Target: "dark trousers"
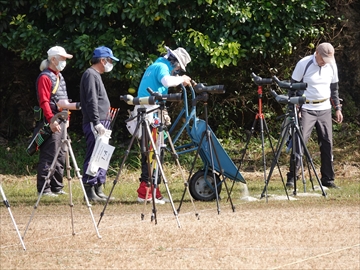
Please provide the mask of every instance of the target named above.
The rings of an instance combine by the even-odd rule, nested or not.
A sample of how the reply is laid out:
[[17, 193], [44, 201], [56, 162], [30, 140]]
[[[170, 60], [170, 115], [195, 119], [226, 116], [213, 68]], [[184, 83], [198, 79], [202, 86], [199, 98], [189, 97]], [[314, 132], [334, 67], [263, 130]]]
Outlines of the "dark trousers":
[[[327, 110], [317, 111], [301, 109], [301, 118], [300, 118], [302, 129], [302, 134], [306, 145], [310, 137], [313, 129], [315, 127], [317, 135], [318, 144], [320, 148], [321, 158], [321, 181], [323, 184], [334, 180], [335, 176], [333, 165], [333, 155], [332, 150], [333, 146], [332, 125], [332, 116], [331, 109]], [[296, 158], [296, 174], [300, 166], [300, 160]], [[290, 175], [294, 176], [293, 167], [290, 163]], [[296, 144], [299, 145], [298, 140], [296, 140]], [[299, 147], [295, 147], [298, 150]], [[299, 152], [297, 151], [297, 157]]]
[[[39, 161], [37, 169], [37, 189], [40, 193], [45, 183], [45, 179], [49, 172], [50, 167], [54, 160], [56, 153], [60, 147], [60, 152], [56, 159], [55, 163], [54, 172], [50, 175], [49, 179], [50, 181], [46, 183], [44, 190], [45, 194], [51, 191], [56, 192], [60, 191], [64, 187], [63, 182], [63, 177], [65, 162], [65, 147], [67, 147], [65, 144], [61, 145], [62, 138], [63, 134], [62, 132], [52, 133], [52, 136], [43, 143], [40, 147]], [[61, 129], [65, 132], [65, 124], [61, 122]]]
[[[82, 179], [84, 184], [94, 185], [99, 184], [104, 184], [106, 180], [106, 176], [107, 170], [104, 169], [100, 167], [95, 176], [90, 175], [86, 174], [87, 169], [93, 152], [96, 140], [96, 132], [93, 125], [90, 123], [86, 123], [84, 124], [83, 125], [83, 131], [85, 135], [86, 143], [86, 150], [84, 162], [83, 166], [83, 170], [84, 174]], [[101, 123], [104, 124], [104, 122]]]
[[[149, 147], [150, 143], [150, 139], [147, 138], [146, 134], [145, 140], [141, 139], [141, 147], [142, 151], [141, 156], [141, 171], [140, 182], [148, 182], [152, 179], [149, 178], [149, 166], [151, 170], [151, 164], [148, 164], [148, 160], [147, 155], [144, 151], [149, 151], [149, 155], [155, 155], [154, 151], [150, 151]], [[161, 175], [159, 170], [157, 185], [161, 183]], [[163, 163], [163, 153], [160, 153], [160, 162]], [[156, 132], [156, 128], [151, 128], [152, 132]], [[153, 135], [153, 139], [156, 144], [156, 136]], [[153, 179], [154, 178], [155, 168], [152, 175]], [[155, 156], [151, 157], [155, 160]], [[146, 144], [148, 145], [143, 145]]]

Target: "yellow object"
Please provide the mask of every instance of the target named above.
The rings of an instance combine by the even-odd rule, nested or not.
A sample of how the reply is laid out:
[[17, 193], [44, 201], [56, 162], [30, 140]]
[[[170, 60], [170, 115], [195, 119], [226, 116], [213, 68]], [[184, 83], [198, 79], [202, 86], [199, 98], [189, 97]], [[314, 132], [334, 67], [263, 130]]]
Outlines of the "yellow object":
[[130, 63], [128, 63], [124, 66], [128, 69], [131, 69], [132, 68], [132, 64]]
[[137, 91], [133, 88], [129, 88], [128, 91], [130, 94], [133, 94]]

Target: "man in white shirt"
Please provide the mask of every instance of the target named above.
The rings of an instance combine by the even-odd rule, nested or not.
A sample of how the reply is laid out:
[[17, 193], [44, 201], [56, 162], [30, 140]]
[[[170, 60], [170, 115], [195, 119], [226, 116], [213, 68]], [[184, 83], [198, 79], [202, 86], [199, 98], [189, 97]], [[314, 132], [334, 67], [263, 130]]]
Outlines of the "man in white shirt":
[[[332, 105], [335, 109], [335, 120], [340, 124], [343, 120], [343, 116], [341, 110], [341, 106], [338, 93], [338, 71], [334, 56], [335, 51], [333, 47], [330, 43], [322, 43], [316, 48], [316, 52], [312, 55], [305, 57], [298, 62], [292, 74], [292, 82], [302, 82], [307, 83], [307, 88], [304, 93], [306, 97], [306, 103], [301, 106], [299, 114], [302, 127], [302, 135], [306, 144], [314, 127], [316, 128], [321, 155], [321, 182], [323, 186], [330, 188], [338, 188], [334, 182], [335, 175], [333, 165], [333, 155], [332, 150], [333, 146], [332, 127]], [[286, 186], [290, 188], [294, 186], [294, 176], [298, 175], [298, 171], [300, 166], [300, 161], [297, 157], [296, 162], [296, 175], [294, 169], [293, 162], [290, 162], [290, 171], [287, 175], [287, 181]]]

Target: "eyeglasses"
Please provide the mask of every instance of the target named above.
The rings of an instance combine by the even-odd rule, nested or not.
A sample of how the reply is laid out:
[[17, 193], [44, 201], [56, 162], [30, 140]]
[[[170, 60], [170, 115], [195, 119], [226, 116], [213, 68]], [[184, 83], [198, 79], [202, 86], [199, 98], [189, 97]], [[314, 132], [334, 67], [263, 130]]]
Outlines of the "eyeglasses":
[[113, 62], [114, 61], [110, 58], [108, 57], [104, 59], [106, 60], [106, 61], [112, 64]]

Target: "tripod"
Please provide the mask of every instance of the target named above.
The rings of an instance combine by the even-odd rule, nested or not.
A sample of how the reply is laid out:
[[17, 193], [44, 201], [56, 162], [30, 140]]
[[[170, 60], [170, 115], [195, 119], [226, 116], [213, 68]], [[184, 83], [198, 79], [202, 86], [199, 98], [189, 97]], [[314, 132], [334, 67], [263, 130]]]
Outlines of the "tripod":
[[84, 196], [85, 200], [91, 216], [98, 238], [102, 238], [101, 237], [97, 228], [93, 214], [91, 208], [82, 180], [82, 175], [80, 174], [80, 170], [75, 159], [75, 158], [67, 132], [66, 126], [68, 118], [68, 111], [62, 111], [53, 116], [51, 120], [52, 123], [57, 120], [64, 122], [65, 126], [62, 130], [62, 141], [54, 157], [48, 173], [46, 177], [45, 176], [45, 181], [41, 191], [36, 202], [28, 223], [25, 230], [23, 237], [24, 238], [28, 228], [34, 216], [34, 215], [44, 191], [46, 184], [50, 182], [50, 176], [54, 173], [55, 169], [56, 162], [62, 148], [64, 149], [65, 153], [65, 162], [67, 173], [67, 178], [69, 186], [69, 204], [71, 212], [72, 235], [75, 235], [74, 227], [73, 212], [72, 189], [72, 185], [70, 172], [71, 168], [70, 163], [70, 156], [73, 163], [75, 170], [76, 175], [79, 180]]
[[[301, 171], [304, 185], [305, 187], [304, 172], [302, 158], [302, 148], [307, 159], [308, 165], [310, 165], [319, 184], [323, 196], [326, 197], [326, 195], [316, 171], [315, 167], [309, 152], [307, 148], [299, 127], [299, 123], [295, 104], [303, 104], [307, 98], [303, 97], [296, 97], [290, 93], [290, 98], [282, 95], [277, 95], [275, 91], [271, 90], [272, 94], [276, 97], [276, 100], [280, 103], [288, 104], [287, 113], [287, 118], [284, 122], [278, 143], [277, 151], [272, 163], [268, 177], [265, 183], [265, 186], [261, 195], [262, 199], [265, 195], [268, 184], [275, 166], [278, 162], [281, 152], [283, 146], [285, 142], [286, 134], [291, 134], [292, 145], [291, 156], [291, 160], [292, 168], [295, 175], [296, 173], [296, 158], [298, 158], [300, 162], [301, 166]], [[293, 195], [297, 195], [296, 181], [296, 177], [294, 174], [294, 188]], [[287, 195], [286, 185], [284, 185], [285, 190]]]
[[[272, 152], [275, 157], [275, 151], [271, 139], [268, 127], [263, 113], [262, 112], [262, 98], [263, 90], [262, 86], [272, 83], [272, 79], [262, 78], [253, 73], [250, 75], [254, 78], [254, 82], [259, 86], [257, 91], [258, 95], [258, 112], [255, 117], [249, 136], [247, 136], [247, 140], [244, 148], [242, 154], [239, 165], [237, 171], [239, 172], [242, 164], [252, 136], [253, 136], [257, 122], [259, 121], [260, 125], [261, 140], [262, 150], [263, 172], [264, 176], [264, 183], [266, 183], [266, 165], [265, 150], [264, 141], [265, 143], [264, 134], [264, 130], [269, 142]], [[280, 175], [283, 182], [284, 183], [280, 168], [278, 164], [277, 164]], [[234, 186], [235, 182], [234, 181], [230, 191], [231, 192]], [[267, 194], [267, 189], [266, 192]]]
[[25, 251], [26, 249], [26, 248], [24, 244], [23, 240], [21, 236], [16, 223], [11, 211], [9, 202], [8, 201], [6, 197], [2, 187], [1, 182], [0, 183], [0, 191], [3, 201], [4, 204], [7, 208], [10, 216], [13, 223], [18, 236], [20, 240], [22, 246]]
[[[180, 227], [180, 223], [178, 218], [178, 214], [175, 208], [169, 188], [168, 184], [161, 162], [159, 149], [156, 145], [151, 133], [150, 127], [150, 123], [146, 117], [147, 113], [151, 113], [159, 108], [148, 111], [143, 107], [139, 107], [137, 111], [137, 115], [133, 117], [128, 119], [127, 122], [132, 121], [136, 116], [137, 122], [134, 134], [131, 139], [130, 143], [126, 151], [115, 180], [113, 181], [113, 185], [110, 191], [109, 196], [100, 215], [100, 218], [98, 222], [98, 227], [100, 223], [107, 207], [109, 199], [118, 181], [125, 163], [126, 159], [127, 159], [137, 134], [141, 126], [141, 153], [145, 154], [147, 158], [149, 177], [149, 190], [150, 188], [150, 182], [153, 187], [152, 206], [152, 210], [151, 221], [154, 221], [157, 225], [157, 211], [155, 201], [155, 195], [157, 184], [158, 186], [157, 179], [159, 173], [163, 180], [175, 217], [177, 221], [178, 227]], [[152, 177], [152, 171], [150, 167], [150, 147], [153, 149], [156, 162], [156, 170], [155, 177]], [[129, 101], [130, 95], [121, 98], [133, 105], [135, 105]], [[141, 219], [144, 220], [144, 213], [141, 213]], [[159, 132], [161, 136], [163, 141], [163, 132]], [[144, 207], [146, 204], [146, 198], [145, 200]], [[172, 149], [174, 148], [172, 145]]]
[[[209, 167], [211, 168], [214, 181], [212, 189], [214, 190], [216, 198], [217, 210], [218, 214], [220, 214], [219, 194], [218, 189], [217, 176], [215, 172], [215, 168], [214, 157], [215, 156], [219, 169], [221, 183], [223, 182], [226, 188], [227, 194], [231, 204], [232, 210], [235, 211], [235, 208], [232, 201], [223, 172], [218, 154], [215, 147], [213, 139], [211, 135], [211, 131], [208, 124], [208, 116], [207, 103], [209, 94], [207, 92], [209, 91], [213, 93], [224, 93], [222, 87], [216, 86], [212, 86], [204, 87], [203, 84], [198, 84], [194, 86], [199, 94], [192, 102], [202, 101], [204, 102], [205, 124], [206, 128], [203, 132], [200, 139], [195, 157], [194, 158], [189, 174], [188, 181], [189, 182], [201, 149], [202, 143], [204, 139], [208, 146], [210, 157], [210, 162]], [[178, 210], [179, 212], [181, 207], [184, 197], [186, 191], [185, 187]], [[205, 180], [207, 175], [207, 168], [204, 174]], [[210, 182], [206, 184], [211, 185]], [[192, 83], [196, 84], [195, 82]]]

